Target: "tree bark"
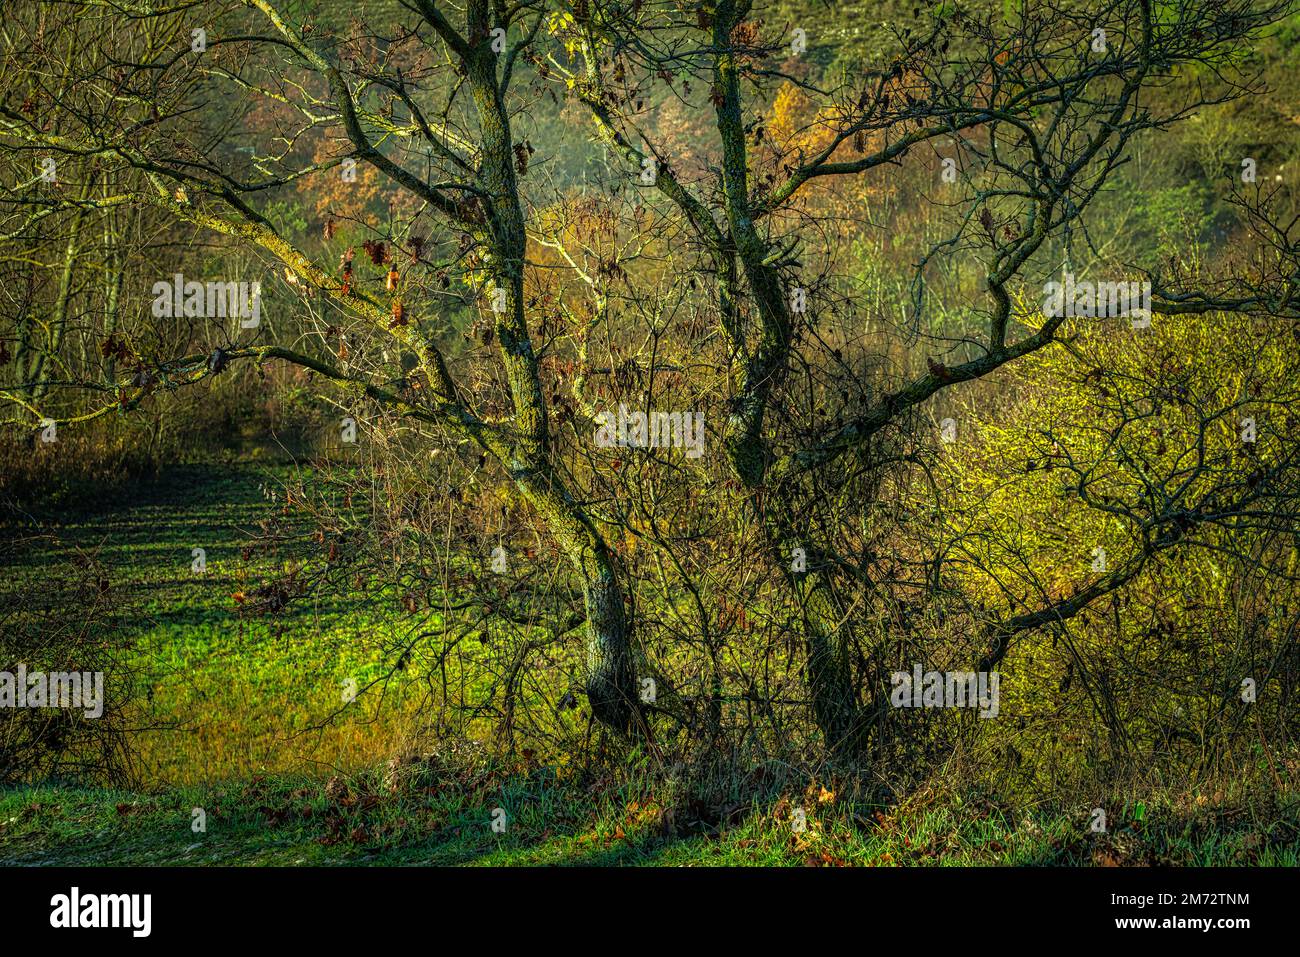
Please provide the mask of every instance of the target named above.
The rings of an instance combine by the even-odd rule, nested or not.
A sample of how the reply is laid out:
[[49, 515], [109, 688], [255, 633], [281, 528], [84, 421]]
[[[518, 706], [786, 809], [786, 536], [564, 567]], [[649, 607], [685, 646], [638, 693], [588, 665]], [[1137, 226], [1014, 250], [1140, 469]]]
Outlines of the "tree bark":
[[632, 652], [632, 628], [627, 616], [625, 594], [614, 557], [591, 520], [549, 469], [538, 471], [523, 471], [515, 476], [515, 481], [533, 507], [542, 515], [565, 555], [581, 578], [588, 629], [585, 685], [593, 716], [603, 724], [619, 731], [627, 731], [634, 727], [638, 710], [634, 656]]
[[485, 265], [504, 301], [496, 317], [496, 338], [508, 379], [514, 408], [515, 438], [504, 464], [523, 493], [542, 516], [581, 579], [588, 630], [585, 685], [594, 718], [619, 732], [631, 729], [636, 714], [635, 671], [625, 596], [614, 557], [591, 518], [566, 488], [553, 467], [546, 402], [525, 313], [523, 285], [527, 237], [516, 172], [513, 135], [497, 72], [498, 60], [490, 45], [488, 4], [477, 1], [467, 9], [467, 36], [460, 50], [480, 122], [483, 154], [475, 185], [487, 196]]

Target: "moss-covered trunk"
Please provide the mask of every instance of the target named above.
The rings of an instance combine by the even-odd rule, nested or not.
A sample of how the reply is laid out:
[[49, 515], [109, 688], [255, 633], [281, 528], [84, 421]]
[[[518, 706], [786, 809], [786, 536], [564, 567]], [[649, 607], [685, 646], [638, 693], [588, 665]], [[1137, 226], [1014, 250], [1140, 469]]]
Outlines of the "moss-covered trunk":
[[[796, 323], [782, 277], [771, 261], [771, 246], [757, 228], [749, 194], [747, 149], [740, 91], [740, 66], [731, 48], [731, 31], [742, 21], [745, 8], [731, 0], [723, 0], [717, 6], [713, 26], [715, 49], [714, 69], [716, 116], [723, 153], [723, 193], [730, 234], [760, 320], [756, 337], [747, 337], [738, 324], [735, 328], [736, 345], [747, 353], [727, 426], [726, 447], [730, 466], [741, 483], [757, 498], [764, 492], [769, 479], [769, 453], [765, 437], [765, 412], [787, 371]], [[795, 572], [786, 561], [787, 577], [802, 606], [806, 653], [806, 677], [816, 722], [833, 752], [857, 750], [861, 724], [851, 674], [847, 627], [836, 613], [828, 583], [817, 573]], [[800, 520], [773, 506], [769, 495], [769, 508], [759, 510], [772, 548], [796, 535]], [[724, 317], [732, 290], [724, 289]]]
[[579, 507], [551, 469], [517, 471], [514, 479], [528, 501], [543, 518], [581, 580], [587, 619], [586, 689], [594, 718], [619, 732], [632, 729], [637, 710], [635, 663], [632, 652], [632, 627], [627, 615], [627, 602], [615, 558], [585, 511]]
[[813, 574], [796, 583], [803, 611], [808, 682], [816, 723], [822, 732], [829, 751], [840, 756], [855, 756], [862, 750], [865, 728], [852, 678], [850, 627], [836, 610], [829, 586], [819, 575]]
[[487, 6], [481, 3], [470, 6], [468, 23], [471, 46], [464, 59], [481, 125], [483, 152], [476, 184], [487, 197], [484, 264], [495, 285], [496, 337], [510, 386], [514, 410], [514, 439], [503, 462], [517, 485], [545, 521], [580, 578], [587, 619], [586, 689], [594, 718], [607, 726], [622, 731], [633, 728], [636, 713], [635, 672], [625, 594], [613, 554], [584, 508], [572, 496], [553, 467], [545, 397], [527, 323], [523, 291], [526, 238], [524, 215], [519, 193], [512, 133], [497, 74], [497, 58], [489, 46]]

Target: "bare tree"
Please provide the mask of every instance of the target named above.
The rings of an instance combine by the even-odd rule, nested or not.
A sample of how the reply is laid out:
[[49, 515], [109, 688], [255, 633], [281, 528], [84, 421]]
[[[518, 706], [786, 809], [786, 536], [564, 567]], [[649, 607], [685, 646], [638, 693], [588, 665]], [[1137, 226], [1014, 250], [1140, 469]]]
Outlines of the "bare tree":
[[[6, 194], [7, 213], [27, 227], [56, 215], [69, 223], [68, 263], [86, 211], [144, 204], [271, 261], [314, 324], [305, 347], [247, 332], [187, 355], [117, 355], [112, 399], [51, 417], [39, 401], [21, 400], [18, 422], [81, 421], [219, 373], [235, 361], [295, 363], [349, 400], [365, 400], [479, 448], [544, 521], [580, 583], [588, 635], [586, 688], [595, 718], [618, 730], [640, 725], [631, 588], [608, 533], [629, 521], [579, 490], [581, 479], [560, 454], [560, 429], [596, 411], [582, 392], [591, 377], [660, 373], [657, 353], [642, 367], [597, 368], [581, 334], [566, 333], [578, 359], [564, 390], [545, 363], [558, 339], [549, 312], [581, 311], [529, 295], [530, 239], [585, 284], [591, 323], [612, 318], [611, 285], [645, 283], [631, 312], [651, 323], [674, 299], [628, 265], [644, 254], [628, 246], [594, 259], [545, 224], [523, 187], [532, 145], [516, 128], [547, 92], [577, 100], [632, 188], [655, 195], [653, 229], [680, 237], [672, 269], [697, 284], [725, 355], [725, 462], [767, 566], [780, 566], [799, 610], [806, 678], [815, 721], [832, 750], [861, 751], [874, 723], [856, 666], [864, 611], [886, 600], [891, 582], [842, 548], [845, 499], [863, 522], [888, 520], [863, 506], [920, 463], [922, 408], [1059, 342], [1069, 317], [1042, 313], [1039, 290], [1066, 265], [1116, 267], [1088, 257], [1091, 209], [1137, 144], [1207, 106], [1249, 94], [1252, 82], [1232, 57], [1281, 16], [1284, 5], [1243, 0], [1155, 5], [1143, 0], [1023, 5], [1012, 22], [947, 9], [893, 38], [885, 61], [823, 79], [795, 67], [785, 26], [763, 23], [753, 4], [467, 2], [460, 7], [419, 0], [393, 8], [391, 21], [335, 35], [270, 0], [250, 0], [242, 7], [102, 5], [120, 28], [99, 50], [61, 53], [57, 77], [36, 74], [38, 109], [26, 109], [8, 92], [0, 109], [0, 137], [15, 156], [56, 159], [58, 188], [33, 180]], [[828, 340], [829, 322], [846, 307], [816, 238], [834, 229], [805, 204], [819, 186], [940, 158], [955, 173], [944, 208], [951, 230], [916, 263], [903, 335], [934, 348], [922, 370], [866, 349], [849, 356]], [[1255, 266], [1202, 283], [1149, 265], [1126, 271], [1151, 283], [1154, 314], [1221, 311], [1295, 319], [1298, 248], [1290, 227], [1274, 223], [1264, 202], [1247, 205], [1268, 240]], [[988, 642], [982, 668], [997, 664], [1015, 634], [1066, 620], [1130, 580], [1148, 557], [1181, 541], [1167, 529], [1208, 519], [1172, 500], [1143, 515], [1150, 534], [1140, 555], [1071, 593], [981, 624]], [[319, 248], [289, 241], [270, 204], [308, 180], [337, 182], [358, 171], [393, 198], [387, 223], [327, 221]], [[690, 170], [642, 129], [645, 103], [672, 97], [712, 115], [705, 169]], [[767, 95], [786, 82], [810, 98], [823, 135], [816, 148], [773, 140], [762, 127]], [[974, 270], [983, 300], [968, 303], [958, 336], [931, 336], [926, 294], [937, 273]], [[487, 320], [494, 355], [453, 354], [444, 314], [465, 306], [443, 280], [454, 273]], [[1249, 492], [1226, 500], [1217, 517], [1244, 512], [1292, 467], [1284, 455]], [[36, 16], [14, 61], [29, 64], [50, 56], [50, 38]], [[708, 655], [719, 657], [699, 588], [690, 587]], [[367, 235], [364, 259], [350, 245], [334, 263], [337, 229]], [[684, 553], [646, 522], [637, 529], [675, 563]], [[233, 96], [247, 110], [242, 127], [209, 104]], [[9, 397], [46, 395], [39, 369]], [[690, 357], [673, 350], [663, 371], [679, 375]], [[1205, 72], [1205, 82], [1179, 85], [1192, 68]]]
[[[1152, 105], [1147, 91], [1168, 85], [1181, 67], [1218, 62], [1278, 18], [1284, 6], [1241, 3], [1161, 7], [1142, 2], [1024, 5], [1012, 30], [997, 16], [940, 15], [925, 29], [900, 33], [893, 61], [824, 89], [783, 68], [791, 36], [766, 34], [753, 4], [726, 1], [685, 14], [670, 4], [575, 4], [572, 31], [582, 48], [584, 66], [570, 77], [606, 141], [635, 169], [653, 168], [655, 188], [680, 208], [715, 283], [717, 316], [737, 358], [725, 445], [734, 475], [749, 490], [776, 554], [806, 542], [809, 564], [789, 577], [805, 614], [808, 679], [818, 723], [832, 747], [856, 748], [870, 721], [861, 714], [851, 672], [854, 592], [835, 580], [847, 574], [858, 587], [875, 587], [822, 542], [806, 540], [813, 504], [825, 496], [828, 474], [854, 460], [860, 465], [895, 431], [916, 428], [911, 412], [946, 390], [982, 378], [1053, 343], [1066, 320], [1065, 311], [1034, 326], [1012, 297], [1037, 288], [1086, 231], [1088, 209], [1137, 139], [1184, 119], [1199, 107], [1248, 94], [1249, 78], [1216, 70], [1217, 89], [1195, 88], [1164, 110]], [[987, 305], [971, 304], [958, 361], [931, 357], [925, 371], [880, 386], [868, 400], [842, 405], [808, 427], [776, 437], [770, 418], [795, 419], [787, 384], [793, 367], [828, 364], [806, 354], [818, 347], [814, 282], [801, 274], [807, 228], [797, 202], [813, 183], [887, 167], [949, 143], [966, 187], [953, 205], [954, 232], [919, 259], [910, 318], [914, 333], [924, 327], [927, 279], [951, 264], [981, 270]], [[638, 135], [635, 106], [657, 80], [679, 85], [683, 76], [705, 89], [717, 122], [717, 175], [690, 186], [665, 153]], [[1229, 309], [1295, 319], [1297, 262], [1292, 232], [1272, 226], [1275, 240], [1264, 271], [1224, 278], [1210, 290], [1177, 287], [1154, 275], [1156, 314]], [[786, 78], [814, 96], [833, 131], [819, 150], [776, 149], [765, 166], [750, 144], [763, 141], [761, 118], [746, 90], [761, 92], [776, 78]], [[992, 649], [981, 667], [997, 663], [1013, 633], [1069, 617], [1132, 577], [1130, 568], [1115, 571], [1060, 601], [988, 626]], [[851, 378], [857, 372], [832, 359], [827, 377]], [[839, 381], [827, 393], [853, 394]]]

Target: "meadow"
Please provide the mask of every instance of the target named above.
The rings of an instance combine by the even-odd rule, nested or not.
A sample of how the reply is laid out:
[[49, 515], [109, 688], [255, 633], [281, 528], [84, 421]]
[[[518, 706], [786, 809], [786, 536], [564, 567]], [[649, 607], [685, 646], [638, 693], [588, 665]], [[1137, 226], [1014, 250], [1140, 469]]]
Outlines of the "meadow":
[[[392, 627], [393, 592], [359, 593], [354, 600], [298, 607], [273, 621], [242, 616], [234, 595], [277, 568], [244, 556], [262, 518], [282, 512], [283, 488], [299, 471], [289, 463], [225, 462], [176, 466], [90, 497], [73, 494], [4, 567], [5, 588], [33, 589], [71, 554], [93, 555], [111, 580], [112, 625], [139, 651], [131, 669], [144, 683], [131, 742], [134, 771], [147, 790], [50, 783], [0, 789], [0, 862], [16, 865], [603, 865], [759, 866], [1216, 865], [1296, 866], [1300, 850], [1297, 807], [1239, 793], [1134, 795], [1106, 834], [1091, 833], [1084, 812], [1038, 807], [935, 785], [893, 805], [863, 792], [855, 776], [831, 766], [795, 767], [782, 763], [700, 780], [646, 752], [555, 765], [494, 753], [473, 741], [430, 743], [430, 753], [412, 752], [411, 732], [422, 698], [401, 693], [416, 674], [387, 689], [382, 707], [362, 697], [340, 711], [340, 687], [349, 679], [383, 671], [383, 655], [364, 653], [366, 632]], [[192, 548], [205, 547], [207, 571], [193, 572]], [[504, 834], [491, 829], [497, 807], [508, 815]], [[805, 811], [806, 831], [791, 829], [794, 809]], [[206, 830], [194, 831], [194, 808], [204, 809]]]
[[0, 42], [0, 673], [104, 676], [105, 712], [0, 703], [0, 864], [1294, 865], [1300, 829], [1300, 198], [1299, 10], [1293, 0], [968, 0], [938, 2], [463, 0], [145, 4], [38, 0], [13, 11]]

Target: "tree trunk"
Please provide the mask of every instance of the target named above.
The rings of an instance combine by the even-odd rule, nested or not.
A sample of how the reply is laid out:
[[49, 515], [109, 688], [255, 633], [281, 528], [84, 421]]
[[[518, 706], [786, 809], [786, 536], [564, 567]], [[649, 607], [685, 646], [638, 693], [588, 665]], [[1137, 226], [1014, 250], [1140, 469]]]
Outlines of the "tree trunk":
[[849, 628], [836, 613], [828, 585], [814, 572], [801, 576], [796, 586], [803, 610], [809, 691], [813, 702], [814, 719], [823, 733], [828, 750], [837, 756], [854, 757], [862, 751], [865, 728], [851, 676], [851, 650]]
[[593, 715], [601, 723], [621, 732], [633, 729], [639, 711], [634, 657], [632, 651], [632, 630], [627, 616], [625, 594], [614, 557], [593, 523], [548, 467], [540, 470], [522, 470], [515, 475], [515, 481], [527, 499], [545, 519], [549, 528], [581, 579], [588, 627], [585, 684]]
[[635, 664], [631, 653], [630, 626], [625, 615], [623, 591], [611, 566], [607, 566], [584, 580], [584, 594], [588, 620], [588, 644], [586, 689], [593, 716], [604, 725], [620, 730], [632, 730], [637, 711]]
[[523, 285], [526, 244], [525, 222], [517, 184], [513, 137], [496, 72], [498, 61], [488, 41], [488, 5], [480, 3], [469, 6], [467, 25], [471, 44], [464, 61], [480, 120], [483, 154], [477, 185], [490, 196], [484, 264], [504, 300], [496, 319], [496, 337], [514, 403], [516, 444], [505, 464], [520, 488], [542, 515], [581, 579], [588, 625], [586, 689], [594, 718], [621, 732], [632, 728], [638, 711], [633, 657], [624, 594], [613, 555], [591, 519], [564, 486], [552, 466], [546, 402], [525, 315]]
[[[45, 370], [51, 357], [56, 357], [61, 347], [67, 324], [81, 229], [87, 217], [88, 208], [82, 205], [72, 218], [68, 239], [65, 248], [54, 308], [48, 324], [48, 336], [45, 348], [35, 350], [26, 379], [31, 384], [30, 395], [35, 402], [44, 399], [48, 391], [48, 383], [44, 381]], [[84, 202], [89, 198], [95, 187], [93, 174], [83, 187], [80, 198]]]
[[[768, 451], [765, 440], [764, 418], [771, 398], [786, 374], [796, 325], [780, 273], [771, 263], [772, 247], [756, 227], [748, 183], [749, 166], [740, 92], [741, 67], [731, 49], [730, 34], [743, 18], [744, 9], [732, 0], [723, 0], [716, 7], [713, 25], [715, 47], [714, 79], [719, 95], [714, 102], [723, 158], [723, 198], [735, 253], [739, 258], [760, 319], [757, 340], [751, 351], [741, 325], [728, 332], [747, 353], [724, 440], [730, 465], [741, 484], [758, 494], [768, 481]], [[816, 722], [832, 751], [856, 749], [860, 723], [852, 685], [844, 628], [834, 610], [827, 584], [818, 573], [796, 573], [785, 562], [786, 572], [804, 611], [807, 679]], [[771, 547], [797, 539], [799, 522], [788, 516], [762, 514]], [[723, 315], [727, 314], [734, 289], [720, 269]]]

